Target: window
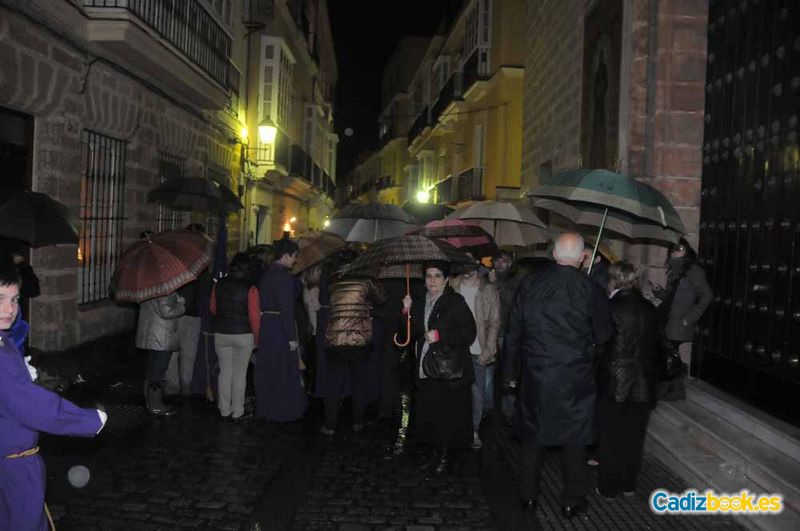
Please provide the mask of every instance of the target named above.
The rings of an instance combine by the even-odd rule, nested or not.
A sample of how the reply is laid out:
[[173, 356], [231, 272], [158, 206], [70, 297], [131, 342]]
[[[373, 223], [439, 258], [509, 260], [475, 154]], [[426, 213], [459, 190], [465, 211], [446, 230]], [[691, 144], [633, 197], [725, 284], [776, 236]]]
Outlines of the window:
[[[187, 213], [175, 210], [163, 204], [159, 204], [157, 214], [157, 221], [156, 228], [157, 232], [181, 229], [187, 225]], [[183, 177], [185, 173], [185, 159], [163, 152], [159, 152], [159, 170], [160, 182], [163, 183], [169, 179]]]
[[483, 124], [478, 124], [475, 126], [474, 143], [474, 147], [473, 151], [474, 155], [474, 168], [484, 168], [485, 162], [485, 129]]
[[127, 142], [84, 129], [82, 137], [82, 151], [84, 166], [81, 182], [80, 216], [81, 230], [78, 251], [78, 259], [80, 267], [79, 286], [79, 304], [93, 303], [109, 298], [109, 284], [122, 250], [122, 233], [124, 218], [125, 169], [127, 149]]
[[[259, 72], [259, 87], [258, 110], [259, 122], [269, 119], [277, 126], [287, 130], [291, 116], [292, 80], [294, 59], [284, 47], [282, 39], [268, 36], [262, 36], [261, 65]], [[272, 146], [268, 144], [263, 144], [259, 141], [258, 146], [259, 150], [258, 160], [272, 160]]]

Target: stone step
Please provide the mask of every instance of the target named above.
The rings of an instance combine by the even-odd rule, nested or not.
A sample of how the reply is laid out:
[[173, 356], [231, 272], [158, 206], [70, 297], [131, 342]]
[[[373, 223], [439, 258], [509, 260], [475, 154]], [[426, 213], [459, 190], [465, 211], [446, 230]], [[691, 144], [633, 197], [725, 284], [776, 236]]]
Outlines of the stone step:
[[[755, 493], [765, 492], [764, 487], [724, 458], [700, 443], [694, 435], [686, 427], [689, 420], [677, 409], [664, 406], [672, 403], [660, 403], [651, 416], [646, 441], [646, 450], [652, 454], [685, 480], [691, 487], [700, 491], [710, 488], [718, 492], [737, 492], [743, 489], [747, 489]], [[793, 531], [800, 528], [800, 513], [791, 505], [785, 505], [784, 511], [779, 515], [735, 515], [736, 522], [750, 529], [768, 531]]]
[[686, 386], [687, 400], [694, 402], [762, 441], [792, 458], [800, 463], [800, 428], [796, 427], [766, 414], [754, 407], [702, 381], [694, 379], [688, 381]]

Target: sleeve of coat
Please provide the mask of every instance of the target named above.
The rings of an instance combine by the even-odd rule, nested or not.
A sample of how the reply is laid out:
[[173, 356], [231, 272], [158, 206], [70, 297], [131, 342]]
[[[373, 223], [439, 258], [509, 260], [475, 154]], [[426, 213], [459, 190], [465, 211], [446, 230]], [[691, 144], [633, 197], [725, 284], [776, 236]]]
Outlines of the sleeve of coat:
[[439, 336], [439, 342], [445, 345], [471, 345], [475, 340], [477, 332], [476, 324], [472, 313], [463, 297], [459, 295], [456, 295], [450, 299], [453, 301], [446, 310], [446, 317], [443, 321], [445, 325], [437, 328]]
[[18, 370], [12, 366], [11, 354], [2, 351], [0, 365], [0, 409], [21, 425], [36, 431], [60, 435], [89, 437], [97, 434], [103, 424], [96, 409], [84, 409], [48, 390], [32, 382], [27, 370]]
[[519, 286], [514, 296], [511, 310], [509, 315], [509, 319], [503, 343], [503, 352], [501, 353], [502, 371], [501, 371], [504, 387], [512, 382], [516, 382], [519, 376], [520, 368], [520, 354], [523, 347], [522, 343], [524, 327], [524, 303], [522, 295], [526, 288], [524, 281]]
[[185, 314], [185, 307], [183, 302], [181, 302], [175, 294], [168, 295], [170, 296], [161, 297], [155, 301], [154, 310], [162, 319], [175, 319]]
[[694, 324], [700, 319], [712, 301], [713, 297], [713, 292], [706, 279], [705, 272], [698, 266], [690, 268], [686, 275], [688, 281], [694, 286], [698, 293], [695, 302], [682, 317], [689, 324]]
[[248, 290], [248, 317], [255, 344], [258, 345], [260, 335], [260, 299], [257, 287], [253, 286]]
[[294, 281], [294, 277], [290, 277], [291, 281], [280, 282], [276, 290], [277, 299], [276, 304], [277, 308], [280, 313], [280, 320], [285, 336], [288, 341], [298, 341], [297, 330], [295, 319], [295, 315], [296, 285]]
[[482, 350], [491, 353], [492, 356], [496, 354], [497, 348], [499, 328], [501, 323], [500, 308], [500, 298], [499, 293], [495, 286], [489, 285], [488, 297], [490, 302], [486, 317], [488, 321], [488, 327], [486, 337], [487, 344], [482, 346]]
[[602, 288], [593, 283], [592, 286], [592, 307], [591, 316], [594, 333], [594, 342], [598, 345], [606, 343], [612, 336], [614, 331], [614, 325], [611, 314], [611, 309], [609, 304], [609, 300]]

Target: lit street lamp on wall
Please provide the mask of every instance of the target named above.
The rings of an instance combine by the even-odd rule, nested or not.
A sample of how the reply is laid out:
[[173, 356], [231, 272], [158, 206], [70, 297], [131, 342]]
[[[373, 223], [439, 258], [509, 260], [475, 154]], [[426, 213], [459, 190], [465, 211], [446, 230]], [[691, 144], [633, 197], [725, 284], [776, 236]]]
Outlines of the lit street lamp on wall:
[[426, 190], [419, 190], [416, 195], [416, 200], [420, 203], [428, 203], [430, 200], [430, 192]]
[[270, 144], [274, 142], [276, 138], [277, 134], [277, 128], [270, 119], [271, 118], [267, 117], [258, 125], [258, 132], [260, 141], [265, 144]]

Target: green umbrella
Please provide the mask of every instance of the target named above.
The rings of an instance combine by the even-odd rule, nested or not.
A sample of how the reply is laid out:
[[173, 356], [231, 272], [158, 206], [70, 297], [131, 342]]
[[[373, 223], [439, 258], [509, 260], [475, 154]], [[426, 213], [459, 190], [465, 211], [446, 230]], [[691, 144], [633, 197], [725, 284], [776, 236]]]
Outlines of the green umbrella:
[[[685, 229], [677, 212], [666, 197], [656, 189], [640, 181], [604, 169], [578, 169], [563, 172], [543, 180], [540, 185], [527, 194], [536, 198], [551, 199], [572, 204], [575, 208], [602, 209], [602, 216], [599, 223], [598, 242], [605, 226], [608, 221], [609, 211], [615, 216], [619, 213], [631, 215], [641, 220], [681, 234], [685, 233]], [[597, 251], [597, 246], [595, 245], [590, 264], [590, 271]]]

